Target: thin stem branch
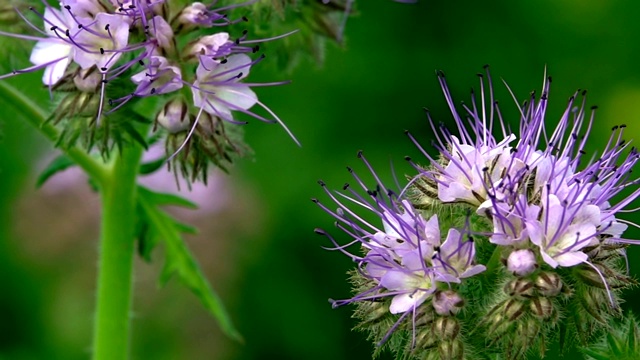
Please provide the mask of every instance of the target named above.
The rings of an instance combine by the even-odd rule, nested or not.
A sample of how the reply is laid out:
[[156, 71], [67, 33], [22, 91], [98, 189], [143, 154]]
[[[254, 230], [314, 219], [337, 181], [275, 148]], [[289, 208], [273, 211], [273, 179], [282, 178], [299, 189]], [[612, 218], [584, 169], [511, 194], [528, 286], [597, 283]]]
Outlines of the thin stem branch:
[[[60, 133], [55, 127], [46, 121], [48, 116], [44, 110], [20, 91], [3, 80], [0, 84], [0, 98], [4, 99], [7, 105], [12, 106], [18, 112], [24, 115], [25, 119], [53, 143], [58, 140]], [[77, 147], [73, 146], [68, 148], [62, 148], [60, 149], [90, 176], [96, 183], [100, 185], [105, 181], [107, 173], [107, 167], [99, 160], [90, 156], [86, 151]]]

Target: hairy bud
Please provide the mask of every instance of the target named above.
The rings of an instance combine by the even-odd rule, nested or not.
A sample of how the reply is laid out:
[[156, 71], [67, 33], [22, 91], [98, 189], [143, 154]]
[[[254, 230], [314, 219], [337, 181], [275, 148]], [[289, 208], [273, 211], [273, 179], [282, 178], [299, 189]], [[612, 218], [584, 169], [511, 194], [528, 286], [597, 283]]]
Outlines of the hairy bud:
[[503, 289], [505, 294], [513, 297], [528, 298], [534, 295], [534, 284], [530, 281], [523, 279], [514, 279], [506, 284]]
[[450, 290], [440, 291], [436, 293], [432, 300], [433, 306], [437, 314], [442, 315], [453, 315], [459, 312], [464, 303], [463, 299], [454, 291]]
[[451, 317], [446, 316], [444, 317], [440, 317], [436, 319], [433, 325], [433, 330], [437, 336], [444, 340], [455, 339], [460, 331], [460, 326], [457, 320]]
[[559, 275], [551, 272], [542, 272], [536, 277], [535, 282], [535, 288], [541, 295], [546, 296], [556, 296], [562, 291], [563, 284]]
[[187, 104], [179, 98], [174, 98], [165, 104], [162, 110], [158, 114], [156, 118], [157, 123], [171, 133], [178, 133], [187, 130], [190, 125], [190, 117]]
[[536, 297], [531, 299], [530, 308], [531, 313], [536, 317], [542, 319], [546, 319], [550, 318], [553, 314], [554, 310], [553, 302], [549, 298], [543, 297]]

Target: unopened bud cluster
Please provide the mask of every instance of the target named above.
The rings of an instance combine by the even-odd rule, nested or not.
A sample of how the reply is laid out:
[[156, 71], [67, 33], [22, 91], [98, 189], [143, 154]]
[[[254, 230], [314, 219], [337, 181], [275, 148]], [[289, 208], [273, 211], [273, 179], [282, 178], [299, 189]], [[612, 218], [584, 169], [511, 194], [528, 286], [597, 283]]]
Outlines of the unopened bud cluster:
[[[429, 160], [428, 166], [421, 166], [408, 159], [417, 171], [406, 188], [394, 191], [386, 187], [363, 156], [359, 154], [376, 181], [370, 186], [350, 169], [361, 192], [345, 184], [342, 192], [324, 191], [337, 207], [314, 201], [337, 220], [335, 225], [355, 240], [343, 245], [322, 229], [315, 231], [330, 238], [336, 249], [350, 256], [359, 268], [351, 276], [356, 296], [343, 300], [332, 300], [333, 305], [355, 304], [358, 328], [368, 332], [377, 345], [376, 352], [389, 348], [400, 358], [423, 359], [475, 359], [479, 355], [523, 360], [529, 352], [543, 356], [550, 343], [562, 336], [588, 341], [611, 317], [619, 314], [620, 290], [636, 283], [624, 270], [625, 247], [638, 241], [622, 238], [628, 222], [616, 218], [640, 193], [637, 187], [614, 203], [611, 198], [639, 182], [628, 177], [638, 158], [637, 151], [621, 140], [625, 126], [615, 127], [607, 147], [597, 157], [586, 153], [585, 144], [595, 120], [585, 112], [584, 93], [574, 95], [555, 129], [544, 129], [550, 79], [546, 80], [540, 99], [532, 96], [519, 111], [522, 117], [518, 126], [504, 124], [496, 105], [488, 72], [480, 80], [488, 92], [473, 98], [474, 103], [458, 114], [442, 73], [439, 79], [456, 124], [457, 134], [435, 123], [428, 114], [439, 156], [434, 158], [410, 135], [411, 139]], [[491, 129], [502, 129], [500, 137], [494, 137]], [[513, 127], [521, 129], [518, 135], [506, 130]]]

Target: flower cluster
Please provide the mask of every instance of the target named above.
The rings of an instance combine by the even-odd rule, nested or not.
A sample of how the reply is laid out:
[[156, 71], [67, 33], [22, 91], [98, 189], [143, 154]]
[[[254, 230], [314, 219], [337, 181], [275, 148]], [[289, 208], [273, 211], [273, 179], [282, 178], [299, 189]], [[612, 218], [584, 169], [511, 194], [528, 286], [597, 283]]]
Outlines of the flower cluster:
[[[363, 256], [348, 252], [347, 247], [339, 245], [330, 234], [318, 228], [315, 233], [327, 236], [335, 246], [331, 249], [342, 251], [358, 263], [358, 271], [353, 273], [353, 282], [362, 291], [350, 300], [332, 300], [334, 307], [354, 303], [359, 304], [366, 303], [381, 306], [376, 312], [375, 322], [387, 323], [392, 326], [376, 328], [378, 343], [382, 345], [394, 335], [397, 328], [409, 329], [417, 342], [415, 325], [425, 321], [430, 324], [436, 320], [441, 326], [459, 326], [454, 322], [444, 322], [459, 311], [463, 301], [459, 291], [466, 292], [462, 284], [472, 277], [485, 271], [485, 266], [476, 263], [476, 253], [474, 237], [467, 222], [459, 229], [448, 226], [452, 220], [449, 216], [433, 214], [429, 216], [415, 208], [408, 200], [399, 198], [394, 191], [385, 187], [360, 151], [358, 157], [363, 160], [377, 181], [375, 188], [368, 188], [353, 170], [349, 169], [363, 191], [357, 191], [347, 184], [342, 189], [350, 193], [334, 193], [327, 189], [324, 183], [320, 182], [326, 193], [338, 207], [336, 212], [316, 199], [312, 200], [336, 219], [336, 225], [356, 240], [347, 246], [358, 244]], [[371, 214], [380, 221], [381, 227], [364, 220]], [[459, 340], [446, 337], [443, 341], [450, 341], [456, 354]], [[361, 212], [350, 209], [349, 204], [357, 204]], [[416, 323], [415, 318], [423, 319]], [[422, 342], [428, 337], [422, 336]], [[398, 319], [391, 316], [400, 315]]]
[[[30, 8], [42, 25], [31, 23], [25, 15], [19, 14], [40, 36], [33, 36], [0, 32], [0, 35], [36, 41], [30, 59], [32, 66], [0, 77], [4, 78], [44, 68], [43, 84], [62, 97], [54, 117], [58, 123], [63, 119], [69, 139], [78, 139], [78, 134], [70, 129], [90, 130], [93, 142], [96, 128], [105, 129], [100, 133], [120, 145], [120, 136], [108, 134], [118, 132], [131, 134], [133, 139], [140, 142], [147, 134], [137, 134], [131, 122], [133, 112], [140, 108], [139, 100], [151, 97], [158, 99], [142, 111], [156, 111], [156, 124], [168, 132], [167, 155], [171, 158], [187, 146], [194, 148], [180, 157], [183, 161], [179, 168], [194, 178], [205, 173], [207, 163], [214, 162], [217, 166], [230, 159], [228, 153], [241, 153], [241, 147], [227, 131], [232, 125], [247, 123], [236, 119], [235, 113], [243, 113], [262, 121], [282, 123], [273, 111], [260, 102], [251, 87], [285, 84], [281, 82], [262, 84], [243, 82], [253, 65], [262, 60], [264, 55], [253, 59], [249, 56], [259, 51], [259, 42], [277, 39], [288, 34], [269, 39], [249, 40], [246, 30], [235, 39], [226, 31], [212, 30], [231, 26], [246, 21], [246, 17], [231, 20], [226, 12], [241, 5], [215, 8], [198, 2], [179, 7], [173, 2], [145, 0], [61, 0], [59, 9], [44, 2], [44, 11]], [[249, 109], [255, 105], [262, 107], [271, 119]], [[105, 139], [101, 149], [108, 150], [112, 142]], [[78, 126], [85, 119], [86, 126]]]
[[[433, 158], [410, 133], [410, 138], [429, 161], [429, 166], [422, 166], [407, 158], [417, 172], [398, 196], [384, 189], [376, 174], [377, 188], [370, 190], [356, 177], [369, 195], [327, 193], [338, 206], [337, 212], [321, 204], [322, 208], [338, 220], [336, 225], [356, 241], [342, 246], [325, 232], [337, 249], [348, 254], [358, 265], [351, 278], [358, 295], [348, 300], [334, 301], [334, 305], [355, 303], [361, 329], [367, 330], [378, 344], [386, 344], [402, 358], [470, 359], [477, 349], [484, 349], [507, 358], [522, 358], [533, 349], [542, 355], [548, 341], [558, 338], [558, 328], [580, 339], [588, 339], [612, 317], [619, 313], [619, 291], [636, 283], [625, 271], [625, 246], [639, 242], [622, 236], [630, 223], [618, 217], [640, 195], [639, 180], [629, 176], [639, 157], [638, 152], [622, 139], [625, 126], [615, 126], [604, 150], [596, 155], [587, 155], [585, 144], [594, 126], [594, 106], [589, 117], [585, 108], [585, 92], [575, 92], [554, 130], [544, 128], [551, 77], [546, 79], [539, 99], [533, 94], [524, 105], [519, 105], [519, 133], [512, 133], [498, 108], [488, 70], [481, 80], [480, 102], [472, 92], [472, 105], [463, 105], [464, 113], [457, 112], [443, 73], [438, 76], [453, 118], [456, 134], [427, 117], [435, 135], [433, 144], [439, 155]], [[348, 208], [348, 204], [355, 204], [373, 213], [380, 227]], [[360, 244], [362, 256], [347, 253], [347, 245]], [[441, 232], [448, 234], [443, 242]]]
[[[570, 98], [569, 106], [550, 135], [543, 129], [550, 79], [546, 82], [539, 102], [531, 101], [527, 107], [520, 109], [522, 116], [519, 136], [503, 133], [502, 140], [495, 139], [490, 132], [494, 122], [493, 111], [487, 119], [475, 111], [469, 111], [473, 129], [466, 131], [462, 118], [455, 110], [442, 75], [442, 86], [460, 132], [460, 139], [446, 131], [440, 133], [436, 147], [444, 160], [439, 163], [430, 158], [434, 167], [421, 172], [420, 176], [437, 185], [437, 197], [442, 203], [464, 202], [494, 222], [490, 242], [515, 250], [508, 263], [522, 276], [533, 271], [535, 267], [520, 249], [529, 249], [538, 254], [551, 267], [569, 267], [584, 263], [592, 266], [584, 250], [606, 243], [626, 242], [619, 237], [628, 226], [616, 220], [615, 214], [639, 195], [640, 190], [631, 193], [614, 206], [608, 202], [624, 189], [638, 182], [628, 181], [629, 173], [639, 159], [635, 148], [624, 154], [630, 143], [621, 142], [624, 125], [615, 127], [605, 150], [598, 156], [585, 161], [585, 141], [592, 129], [594, 117], [585, 118], [584, 102], [576, 107], [576, 94]], [[505, 123], [500, 122], [501, 129], [506, 129]]]

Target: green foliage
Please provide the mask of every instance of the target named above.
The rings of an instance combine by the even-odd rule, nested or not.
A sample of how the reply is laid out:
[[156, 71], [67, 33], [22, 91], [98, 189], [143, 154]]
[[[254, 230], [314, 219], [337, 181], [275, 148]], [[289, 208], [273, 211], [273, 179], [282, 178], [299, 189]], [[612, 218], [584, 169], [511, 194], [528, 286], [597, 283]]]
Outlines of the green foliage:
[[327, 41], [332, 41], [341, 44], [343, 40], [343, 26], [346, 16], [352, 15], [355, 11], [347, 9], [347, 0], [332, 0], [325, 4], [321, 1], [313, 0], [261, 0], [252, 5], [249, 22], [253, 25], [253, 33], [259, 37], [269, 37], [281, 35], [297, 29], [298, 32], [283, 39], [265, 44], [269, 49], [270, 56], [277, 56], [277, 61], [280, 68], [290, 70], [298, 64], [301, 58], [310, 56], [318, 63], [324, 62], [325, 56], [325, 49]]
[[581, 350], [589, 360], [607, 360], [611, 359], [624, 360], [634, 360], [640, 358], [640, 333], [637, 321], [632, 313], [627, 313], [623, 319], [611, 321], [609, 327], [600, 335], [600, 339], [596, 343], [589, 346], [582, 347]]
[[183, 238], [183, 233], [194, 233], [195, 229], [178, 221], [159, 207], [168, 205], [195, 208], [194, 204], [176, 195], [159, 193], [154, 192], [143, 187], [138, 187], [138, 202], [137, 211], [138, 215], [137, 236], [139, 243], [139, 253], [145, 260], [150, 261], [152, 250], [159, 244], [163, 244], [165, 248], [165, 264], [160, 277], [160, 284], [164, 285], [174, 275], [197, 296], [205, 307], [219, 323], [223, 332], [232, 338], [241, 341], [242, 337], [234, 327], [219, 297], [214, 291], [206, 279], [194, 257], [188, 249]]

